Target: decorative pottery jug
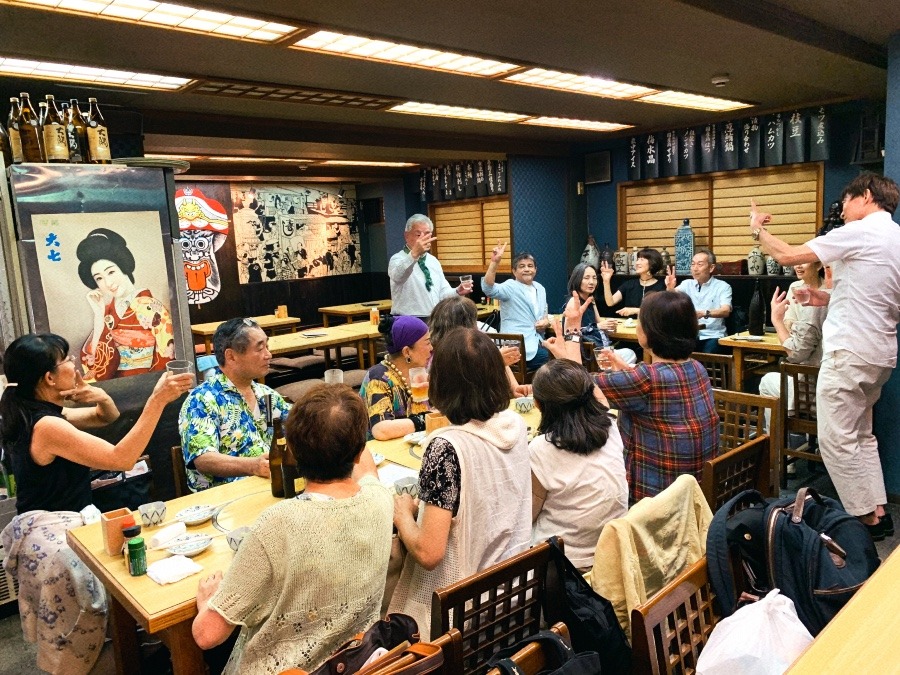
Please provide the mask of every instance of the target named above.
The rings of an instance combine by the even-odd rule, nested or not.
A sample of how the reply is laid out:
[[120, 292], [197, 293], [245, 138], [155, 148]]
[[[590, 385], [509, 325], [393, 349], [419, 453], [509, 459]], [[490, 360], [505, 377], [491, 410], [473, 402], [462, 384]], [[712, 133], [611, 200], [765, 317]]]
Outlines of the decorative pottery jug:
[[627, 274], [629, 270], [629, 255], [627, 251], [624, 247], [620, 247], [614, 254], [614, 260], [615, 272], [618, 274]]
[[668, 268], [672, 265], [671, 255], [666, 246], [663, 246], [660, 254], [662, 258], [663, 264], [663, 269], [667, 274]]
[[637, 260], [638, 256], [638, 248], [635, 246], [633, 246], [630, 255], [630, 267], [628, 273], [630, 274], [634, 274]]
[[689, 275], [692, 260], [694, 253], [694, 234], [690, 226], [690, 220], [686, 217], [675, 233], [675, 265], [677, 274], [685, 275]]
[[757, 245], [752, 248], [747, 257], [748, 265], [748, 271], [750, 275], [756, 275], [756, 276], [765, 274], [765, 262], [764, 257], [758, 245]]
[[771, 255], [766, 255], [765, 258], [766, 271], [768, 275], [779, 275], [781, 272], [781, 266]]

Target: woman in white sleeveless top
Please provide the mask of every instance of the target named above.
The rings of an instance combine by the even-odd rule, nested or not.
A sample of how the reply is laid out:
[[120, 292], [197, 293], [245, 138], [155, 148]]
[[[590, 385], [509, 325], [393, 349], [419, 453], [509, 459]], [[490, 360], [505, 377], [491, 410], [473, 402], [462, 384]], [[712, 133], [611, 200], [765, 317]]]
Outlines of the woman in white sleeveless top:
[[432, 434], [424, 454], [418, 487], [421, 507], [408, 495], [396, 495], [394, 522], [408, 554], [388, 611], [408, 613], [417, 620], [422, 637], [434, 636], [430, 627], [432, 593], [527, 549], [530, 543], [531, 532], [529, 456], [525, 424], [519, 415], [509, 411], [509, 390], [500, 353], [486, 335], [474, 329], [459, 328], [447, 333], [435, 350], [431, 368], [429, 393], [432, 405], [448, 418], [452, 424]]

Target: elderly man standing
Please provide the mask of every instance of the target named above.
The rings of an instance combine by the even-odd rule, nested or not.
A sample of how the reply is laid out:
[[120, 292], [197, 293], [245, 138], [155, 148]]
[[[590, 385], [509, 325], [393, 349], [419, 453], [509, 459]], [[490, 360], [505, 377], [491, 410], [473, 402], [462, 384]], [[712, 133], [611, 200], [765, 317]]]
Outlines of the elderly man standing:
[[833, 293], [810, 288], [808, 304], [830, 306], [823, 325], [823, 353], [816, 393], [819, 442], [822, 457], [845, 509], [866, 524], [875, 541], [894, 534], [892, 519], [885, 511], [886, 493], [877, 442], [872, 432], [872, 410], [896, 364], [897, 349], [896, 328], [900, 318], [900, 227], [891, 219], [900, 199], [900, 190], [894, 180], [866, 172], [850, 182], [843, 191], [843, 217], [846, 225], [795, 247], [769, 233], [764, 226], [771, 221], [771, 215], [757, 211], [755, 203], [751, 201], [750, 225], [753, 238], [783, 266], [819, 261], [832, 266]]
[[438, 239], [433, 236], [434, 226], [430, 218], [422, 214], [416, 214], [407, 219], [404, 236], [406, 244], [403, 250], [393, 255], [389, 262], [388, 271], [391, 288], [392, 308], [391, 313], [395, 315], [412, 315], [426, 320], [437, 303], [441, 300], [455, 294], [466, 295], [472, 292], [472, 282], [462, 283], [456, 289], [452, 288], [445, 278], [441, 264], [433, 255], [429, 255], [432, 243]]
[[195, 388], [186, 399], [179, 414], [179, 427], [189, 489], [198, 491], [251, 475], [269, 477], [268, 451], [273, 436], [265, 412], [265, 398], [270, 397], [273, 411], [280, 411], [283, 420], [291, 409], [282, 396], [269, 387], [253, 380], [266, 376], [271, 355], [267, 347], [268, 338], [256, 322], [248, 318], [235, 318], [220, 324], [213, 337], [214, 352], [219, 365], [215, 375]]
[[692, 257], [691, 270], [692, 280], [684, 280], [676, 287], [676, 279], [674, 268], [670, 266], [666, 279], [667, 290], [677, 290], [689, 296], [693, 302], [701, 328], [698, 335], [697, 351], [707, 353], [715, 353], [720, 351], [718, 340], [726, 335], [725, 320], [732, 312], [732, 288], [728, 283], [712, 276], [715, 269], [716, 257], [710, 249], [701, 249]]

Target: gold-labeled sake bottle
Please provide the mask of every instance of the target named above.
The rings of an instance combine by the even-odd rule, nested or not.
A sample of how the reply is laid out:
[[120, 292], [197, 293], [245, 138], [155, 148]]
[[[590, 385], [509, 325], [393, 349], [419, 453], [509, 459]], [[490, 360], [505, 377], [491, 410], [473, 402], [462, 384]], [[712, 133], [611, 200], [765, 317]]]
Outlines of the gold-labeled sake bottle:
[[12, 163], [18, 164], [24, 161], [20, 134], [17, 121], [20, 111], [19, 99], [16, 97], [10, 97], [11, 108], [7, 120], [7, 128], [12, 159]]
[[88, 162], [88, 151], [87, 128], [81, 111], [79, 107], [77, 99], [70, 99], [70, 104], [66, 111], [66, 130], [69, 149], [70, 162], [75, 163], [84, 163]]
[[97, 103], [97, 98], [88, 98], [90, 107], [86, 117], [87, 133], [90, 163], [97, 164], [111, 164], [111, 154], [109, 134], [105, 121]]
[[27, 92], [21, 92], [20, 97], [20, 107], [17, 124], [21, 142], [24, 162], [33, 162], [38, 163], [46, 161], [40, 124]]
[[57, 106], [53, 95], [46, 95], [46, 107], [47, 111], [42, 126], [42, 133], [47, 161], [53, 163], [68, 163], [70, 158], [65, 124]]

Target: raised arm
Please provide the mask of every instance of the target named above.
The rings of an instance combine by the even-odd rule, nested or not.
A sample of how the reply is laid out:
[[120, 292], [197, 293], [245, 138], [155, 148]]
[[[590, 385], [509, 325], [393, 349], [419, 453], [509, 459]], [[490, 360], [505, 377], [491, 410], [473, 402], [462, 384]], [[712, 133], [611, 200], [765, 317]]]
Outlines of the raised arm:
[[506, 250], [507, 244], [498, 240], [498, 244], [493, 248], [490, 262], [482, 280], [482, 286], [490, 288], [495, 285], [497, 269], [501, 261], [503, 254]]
[[604, 293], [604, 299], [608, 307], [612, 307], [622, 301], [622, 295], [619, 290], [612, 294], [610, 282], [614, 274], [614, 269], [610, 266], [608, 262], [604, 261], [601, 265], [601, 276]]
[[773, 220], [771, 214], [758, 211], [755, 200], [751, 199], [750, 224], [751, 233], [759, 242], [764, 252], [769, 254], [781, 265], [794, 265], [819, 261], [818, 256], [805, 244], [797, 246], [791, 245], [768, 232], [765, 226]]

